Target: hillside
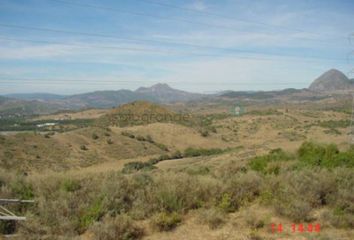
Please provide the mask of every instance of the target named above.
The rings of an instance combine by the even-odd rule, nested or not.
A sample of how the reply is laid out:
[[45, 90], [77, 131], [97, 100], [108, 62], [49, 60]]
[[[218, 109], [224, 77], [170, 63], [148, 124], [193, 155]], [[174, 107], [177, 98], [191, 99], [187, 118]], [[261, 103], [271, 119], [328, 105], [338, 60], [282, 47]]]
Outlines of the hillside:
[[0, 99], [0, 116], [5, 117], [18, 117], [35, 115], [53, 113], [58, 111], [62, 109], [67, 109], [67, 108], [58, 103], [52, 102], [33, 100], [22, 100], [10, 98], [2, 98], [3, 100]]
[[99, 125], [110, 126], [118, 126], [122, 127], [130, 125], [136, 125], [147, 124], [157, 122], [175, 122], [182, 121], [181, 117], [183, 116], [169, 110], [159, 105], [150, 102], [144, 101], [136, 101], [131, 103], [125, 104], [114, 109], [109, 112], [105, 115], [99, 118], [97, 122]]
[[98, 91], [89, 93], [74, 95], [67, 97], [64, 101], [66, 105], [73, 105], [76, 109], [85, 108], [110, 108], [118, 106], [133, 101], [142, 100], [157, 101], [157, 98], [151, 95], [141, 94], [128, 90], [118, 90], [116, 91]]
[[81, 167], [85, 167], [109, 161], [115, 161], [123, 159], [135, 158], [141, 156], [146, 156], [165, 153], [163, 150], [154, 144], [148, 142], [144, 142], [122, 135], [120, 131], [112, 131], [105, 129], [89, 127], [63, 133], [54, 133], [39, 134], [30, 132], [4, 136], [0, 135], [0, 167], [4, 169], [29, 172], [34, 172], [44, 170], [49, 170], [62, 171]]
[[349, 79], [348, 78], [348, 77], [341, 72], [335, 69], [331, 69], [323, 74], [313, 81], [309, 87], [310, 90], [318, 92], [324, 92], [340, 90], [347, 90], [354, 89], [354, 82]]

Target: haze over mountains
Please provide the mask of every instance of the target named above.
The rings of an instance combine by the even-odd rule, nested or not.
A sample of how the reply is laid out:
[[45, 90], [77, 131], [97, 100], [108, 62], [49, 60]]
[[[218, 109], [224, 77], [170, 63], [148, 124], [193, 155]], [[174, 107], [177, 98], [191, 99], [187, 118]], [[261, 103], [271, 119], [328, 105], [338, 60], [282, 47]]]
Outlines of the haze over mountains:
[[253, 99], [257, 100], [281, 97], [312, 99], [313, 95], [323, 94], [327, 94], [338, 91], [349, 91], [354, 90], [354, 81], [349, 79], [341, 72], [335, 69], [331, 69], [323, 74], [312, 82], [308, 89], [286, 89], [279, 91], [226, 91], [221, 94], [206, 94], [192, 93], [172, 88], [166, 84], [159, 83], [149, 87], [141, 87], [134, 91], [124, 89], [120, 90], [104, 91], [98, 91], [81, 94], [69, 95], [69, 96], [45, 93], [8, 94], [10, 95], [0, 96], [0, 115], [7, 115], [15, 114], [19, 115], [31, 115], [51, 113], [63, 110], [75, 110], [91, 108], [112, 108], [130, 102], [140, 100], [145, 100], [157, 103], [185, 102], [200, 99], [204, 97], [215, 98], [219, 97]]

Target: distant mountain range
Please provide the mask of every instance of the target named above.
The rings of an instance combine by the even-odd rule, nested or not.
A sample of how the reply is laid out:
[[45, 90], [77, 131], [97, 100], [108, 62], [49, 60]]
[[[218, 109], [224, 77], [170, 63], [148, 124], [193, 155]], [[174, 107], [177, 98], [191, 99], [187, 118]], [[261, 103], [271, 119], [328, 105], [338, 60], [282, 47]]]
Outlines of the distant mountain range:
[[344, 92], [349, 92], [354, 91], [354, 79], [350, 79], [343, 73], [335, 69], [331, 69], [320, 76], [313, 81], [307, 89], [295, 89], [291, 88], [277, 91], [226, 91], [218, 96], [232, 98], [255, 99], [253, 100], [262, 99], [272, 99], [285, 96], [289, 97], [293, 97], [293, 99], [320, 99], [321, 97], [317, 95], [324, 95], [339, 91]]
[[326, 94], [335, 91], [354, 91], [354, 81], [349, 79], [341, 72], [335, 69], [331, 69], [323, 74], [312, 82], [308, 89], [286, 89], [279, 91], [224, 91], [217, 94], [204, 94], [192, 93], [172, 88], [166, 84], [159, 83], [149, 87], [141, 87], [134, 91], [128, 90], [104, 91], [97, 91], [88, 93], [72, 95], [67, 96], [54, 94], [44, 93], [11, 94], [0, 97], [0, 116], [10, 116], [31, 115], [46, 114], [64, 110], [77, 110], [91, 108], [112, 108], [127, 103], [140, 100], [145, 100], [157, 103], [164, 103], [183, 102], [205, 98], [230, 98], [259, 100], [266, 99], [287, 98], [296, 100], [301, 99], [310, 100], [314, 100], [318, 99], [318, 95]]
[[88, 93], [72, 95], [67, 96], [47, 93], [35, 93], [13, 94], [4, 95], [4, 97], [22, 100], [28, 100], [45, 101], [58, 100], [69, 101], [78, 105], [87, 107], [94, 106], [99, 108], [115, 107], [121, 103], [134, 101], [137, 100], [145, 100], [168, 103], [170, 102], [185, 101], [193, 100], [204, 96], [204, 94], [192, 93], [172, 88], [166, 84], [159, 83], [149, 87], [141, 87], [134, 91], [129, 90], [103, 91], [97, 91]]
[[66, 96], [46, 93], [37, 93], [11, 94], [0, 97], [0, 115], [11, 115], [15, 113], [21, 115], [33, 115], [47, 113], [52, 113], [61, 110], [75, 110], [91, 108], [112, 108], [127, 103], [140, 100], [145, 100], [157, 103], [168, 103], [195, 100], [204, 96], [203, 94], [192, 93], [171, 88], [171, 87], [166, 84], [159, 83], [149, 87], [141, 87], [134, 91], [129, 90], [103, 91], [98, 91], [87, 93]]
[[254, 100], [261, 99], [270, 99], [278, 96], [282, 96], [287, 95], [287, 96], [305, 91], [307, 90], [305, 89], [300, 89], [288, 88], [290, 89], [286, 89], [278, 91], [229, 91], [224, 93], [218, 96], [224, 97], [235, 98], [239, 98], [256, 99]]
[[160, 99], [152, 95], [140, 93], [135, 91], [127, 90], [123, 90], [111, 91], [98, 91], [87, 93], [74, 95], [66, 97], [62, 101], [65, 105], [70, 106], [76, 108], [111, 108], [126, 103], [139, 100], [146, 100], [154, 102], [160, 102]]
[[46, 93], [25, 93], [21, 94], [9, 94], [5, 97], [12, 98], [23, 100], [34, 100], [43, 101], [56, 100], [63, 99], [67, 96], [54, 94]]

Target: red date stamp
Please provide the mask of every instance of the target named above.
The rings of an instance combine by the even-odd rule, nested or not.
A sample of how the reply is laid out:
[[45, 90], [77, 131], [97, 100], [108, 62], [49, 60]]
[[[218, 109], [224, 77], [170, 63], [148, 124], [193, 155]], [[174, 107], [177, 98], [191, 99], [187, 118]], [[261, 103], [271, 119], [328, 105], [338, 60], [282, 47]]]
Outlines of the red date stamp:
[[271, 225], [271, 232], [273, 233], [277, 233], [288, 232], [288, 231], [292, 233], [319, 233], [321, 230], [321, 226], [319, 223], [313, 224], [312, 223], [304, 224], [301, 223], [297, 224], [294, 223], [290, 225], [277, 224], [273, 223]]

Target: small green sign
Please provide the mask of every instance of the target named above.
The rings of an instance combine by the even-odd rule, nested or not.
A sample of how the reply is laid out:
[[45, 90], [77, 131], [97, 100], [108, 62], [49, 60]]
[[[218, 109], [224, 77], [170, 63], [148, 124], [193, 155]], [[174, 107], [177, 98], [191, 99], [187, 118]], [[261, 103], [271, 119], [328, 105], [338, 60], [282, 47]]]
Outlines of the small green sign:
[[230, 113], [236, 116], [240, 116], [244, 114], [245, 110], [245, 109], [242, 105], [238, 104], [234, 105], [234, 106], [230, 108]]

